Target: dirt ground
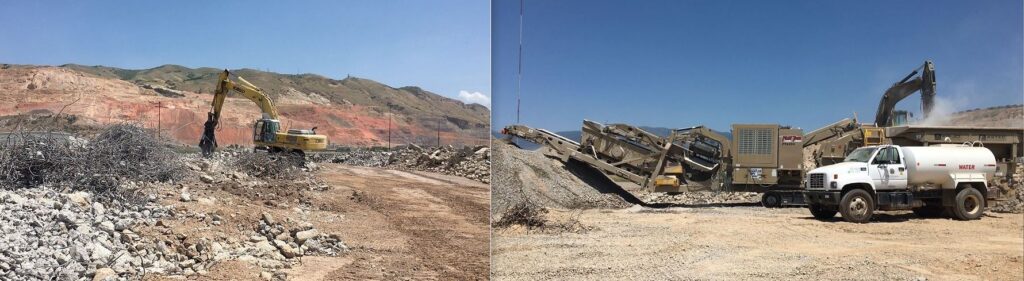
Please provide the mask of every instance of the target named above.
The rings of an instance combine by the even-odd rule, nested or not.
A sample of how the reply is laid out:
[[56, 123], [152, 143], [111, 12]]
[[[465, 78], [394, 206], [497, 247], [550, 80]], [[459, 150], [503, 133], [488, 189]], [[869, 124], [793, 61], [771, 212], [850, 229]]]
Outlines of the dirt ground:
[[[463, 178], [425, 172], [411, 172], [323, 163], [317, 175], [329, 186], [326, 190], [289, 193], [234, 189], [219, 190], [193, 189], [192, 193], [199, 199], [194, 202], [177, 202], [177, 192], [171, 191], [162, 202], [183, 211], [224, 215], [224, 224], [218, 227], [209, 227], [191, 220], [168, 220], [164, 222], [175, 232], [191, 238], [243, 237], [264, 211], [286, 221], [306, 221], [322, 232], [340, 236], [351, 251], [335, 257], [321, 256], [305, 256], [298, 264], [284, 270], [288, 280], [481, 280], [487, 278], [489, 265], [488, 252], [488, 219], [489, 185]], [[261, 267], [242, 261], [230, 260], [214, 264], [204, 276], [193, 276], [200, 280], [260, 280]], [[162, 276], [152, 276], [152, 280], [170, 279]]]
[[[488, 185], [463, 178], [423, 172], [409, 172], [328, 164], [320, 176], [331, 185], [330, 193], [313, 200], [313, 204], [324, 210], [322, 216], [328, 218], [336, 214], [343, 217], [335, 223], [320, 225], [327, 231], [340, 233], [352, 251], [345, 255], [350, 264], [308, 264], [292, 272], [325, 271], [322, 280], [408, 280], [482, 280], [487, 278], [489, 265], [488, 252], [489, 229], [488, 206], [490, 191]], [[321, 278], [296, 278], [296, 280], [316, 280]], [[326, 271], [324, 265], [338, 267]]]
[[1020, 280], [1024, 277], [1024, 214], [990, 213], [978, 221], [958, 221], [947, 219], [921, 219], [908, 212], [882, 212], [869, 224], [843, 223], [838, 216], [832, 221], [817, 221], [803, 208], [766, 209], [749, 203], [721, 207], [651, 209], [637, 206], [624, 209], [595, 209], [580, 211], [552, 211], [549, 217], [555, 221], [578, 216], [579, 222], [590, 230], [578, 233], [530, 231], [517, 227], [495, 230], [492, 241], [492, 279], [499, 280], [572, 279], [667, 280], [737, 280], [744, 279], [815, 280]]

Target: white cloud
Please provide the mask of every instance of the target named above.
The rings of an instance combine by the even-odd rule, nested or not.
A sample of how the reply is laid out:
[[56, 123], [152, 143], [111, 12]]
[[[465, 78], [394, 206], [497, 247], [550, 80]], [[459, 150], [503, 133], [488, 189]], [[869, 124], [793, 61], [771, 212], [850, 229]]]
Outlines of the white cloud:
[[491, 102], [491, 98], [489, 95], [478, 92], [472, 92], [464, 90], [460, 90], [458, 95], [458, 99], [466, 103], [474, 103], [482, 105], [490, 109]]

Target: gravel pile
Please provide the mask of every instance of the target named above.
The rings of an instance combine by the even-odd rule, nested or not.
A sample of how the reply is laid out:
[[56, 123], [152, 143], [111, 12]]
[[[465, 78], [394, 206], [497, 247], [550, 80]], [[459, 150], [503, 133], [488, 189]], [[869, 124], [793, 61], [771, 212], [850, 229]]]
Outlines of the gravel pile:
[[[599, 172], [592, 169], [581, 163], [564, 164], [557, 160], [549, 158], [539, 152], [524, 150], [497, 140], [492, 142], [494, 157], [493, 168], [495, 172], [492, 184], [492, 200], [491, 204], [492, 216], [496, 216], [493, 221], [499, 221], [504, 214], [514, 207], [525, 205], [541, 208], [570, 209], [611, 208], [621, 208], [633, 205], [627, 199], [630, 195], [624, 193], [621, 188]], [[630, 201], [636, 201], [633, 197]]]
[[490, 183], [490, 150], [487, 146], [457, 148], [449, 145], [436, 148], [425, 148], [414, 145], [409, 145], [396, 148], [392, 151], [378, 151], [359, 149], [327, 156], [313, 156], [314, 161], [323, 162], [342, 163], [347, 165], [401, 169], [408, 169], [433, 172], [463, 177], [486, 183]]

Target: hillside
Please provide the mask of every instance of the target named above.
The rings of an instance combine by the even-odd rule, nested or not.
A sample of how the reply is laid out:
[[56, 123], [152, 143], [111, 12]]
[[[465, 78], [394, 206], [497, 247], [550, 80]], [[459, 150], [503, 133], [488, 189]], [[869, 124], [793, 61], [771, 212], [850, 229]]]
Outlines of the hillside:
[[946, 119], [943, 125], [958, 126], [995, 127], [1020, 128], [1024, 128], [1024, 104], [1017, 104], [1013, 105], [1009, 105], [967, 110], [954, 113], [950, 117]]
[[[471, 145], [487, 144], [490, 111], [482, 105], [468, 104], [415, 87], [396, 88], [368, 79], [352, 77], [337, 80], [314, 74], [289, 75], [249, 69], [239, 69], [231, 71], [263, 89], [277, 103], [285, 126], [296, 128], [318, 127], [318, 132], [329, 136], [332, 143], [344, 145], [385, 145], [387, 141], [388, 112], [392, 114], [392, 143], [436, 144], [439, 124], [442, 144]], [[0, 68], [0, 100], [5, 101], [0, 107], [0, 116], [53, 113], [76, 100], [65, 112], [81, 117], [79, 121], [85, 124], [103, 124], [130, 121], [142, 122], [147, 127], [161, 127], [161, 132], [183, 143], [190, 144], [197, 142], [202, 123], [206, 118], [216, 78], [221, 69], [205, 67], [197, 68], [170, 65], [138, 70], [68, 64], [56, 67], [48, 66], [5, 65]], [[226, 104], [218, 137], [221, 144], [248, 144], [252, 121], [259, 116], [258, 108], [238, 95], [231, 95]], [[156, 106], [162, 104], [158, 119]]]

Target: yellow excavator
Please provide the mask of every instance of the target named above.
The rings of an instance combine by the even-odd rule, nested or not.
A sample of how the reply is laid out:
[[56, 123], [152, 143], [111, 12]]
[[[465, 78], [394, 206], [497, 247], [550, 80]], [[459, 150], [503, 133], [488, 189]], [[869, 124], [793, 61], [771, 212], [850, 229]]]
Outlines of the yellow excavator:
[[[228, 70], [224, 70], [219, 76], [211, 110], [208, 114], [208, 119], [204, 124], [204, 130], [199, 145], [204, 156], [209, 157], [214, 151], [217, 146], [215, 135], [224, 102], [229, 92], [237, 92], [259, 106], [262, 112], [261, 118], [256, 120], [253, 127], [254, 150], [264, 150], [271, 153], [289, 153], [297, 156], [304, 157], [306, 151], [325, 150], [328, 143], [327, 136], [315, 134], [316, 126], [308, 130], [300, 130], [292, 129], [282, 132], [278, 112], [272, 100], [260, 89], [239, 76], [232, 75]], [[232, 81], [231, 76], [237, 77], [238, 82]]]

